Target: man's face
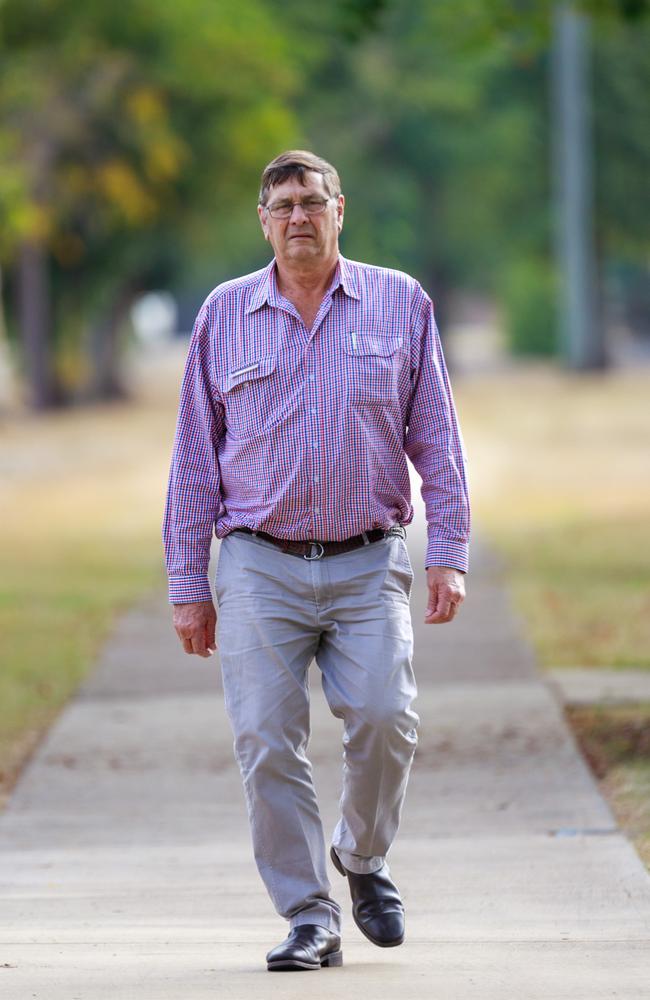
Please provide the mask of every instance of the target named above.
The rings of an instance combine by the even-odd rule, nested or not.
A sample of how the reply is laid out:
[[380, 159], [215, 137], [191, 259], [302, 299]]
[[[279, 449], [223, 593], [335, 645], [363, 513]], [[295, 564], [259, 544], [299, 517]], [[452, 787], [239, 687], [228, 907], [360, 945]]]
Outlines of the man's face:
[[[258, 212], [265, 237], [271, 243], [277, 260], [281, 262], [295, 263], [319, 260], [329, 261], [338, 254], [338, 235], [343, 226], [344, 196], [328, 200], [323, 214], [310, 215], [298, 204], [294, 205], [291, 215], [285, 219], [273, 218], [265, 208], [258, 206]], [[304, 187], [296, 176], [270, 189], [266, 204], [272, 206], [282, 202], [301, 202], [311, 198], [328, 198], [322, 174], [314, 171], [306, 171], [304, 175], [305, 182]]]

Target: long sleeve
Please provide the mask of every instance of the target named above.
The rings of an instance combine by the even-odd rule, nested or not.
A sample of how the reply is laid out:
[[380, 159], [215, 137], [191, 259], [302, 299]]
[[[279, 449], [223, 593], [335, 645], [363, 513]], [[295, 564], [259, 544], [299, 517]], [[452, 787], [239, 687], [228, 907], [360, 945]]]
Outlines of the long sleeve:
[[431, 300], [420, 288], [414, 303], [411, 361], [412, 391], [408, 412], [405, 450], [422, 480], [421, 493], [425, 503], [428, 537], [425, 565], [447, 566], [467, 572], [470, 515], [464, 446], [455, 411], [454, 403]]
[[221, 506], [220, 477], [218, 458], [218, 443], [226, 432], [223, 407], [210, 376], [210, 347], [208, 310], [204, 304], [198, 315], [193, 329], [181, 388], [179, 409], [163, 523], [163, 536], [169, 584], [169, 597], [171, 604], [211, 599], [211, 592], [208, 577], [210, 547], [215, 521]]

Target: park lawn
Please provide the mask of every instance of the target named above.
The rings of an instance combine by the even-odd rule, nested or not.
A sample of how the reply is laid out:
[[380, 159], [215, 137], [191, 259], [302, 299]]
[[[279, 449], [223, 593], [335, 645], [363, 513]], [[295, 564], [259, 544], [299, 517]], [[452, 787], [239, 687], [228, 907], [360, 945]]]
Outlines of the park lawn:
[[470, 481], [476, 523], [505, 557], [510, 589], [542, 666], [650, 667], [650, 460], [650, 374], [624, 371], [606, 375], [567, 374], [542, 366], [510, 370], [503, 374], [457, 380], [455, 393], [468, 454]]
[[8, 420], [0, 423], [0, 450], [2, 454], [0, 541], [3, 565], [0, 594], [0, 807], [31, 751], [89, 669], [118, 612], [156, 587], [164, 588], [160, 525], [174, 425], [177, 395], [171, 391], [145, 396], [139, 402]]

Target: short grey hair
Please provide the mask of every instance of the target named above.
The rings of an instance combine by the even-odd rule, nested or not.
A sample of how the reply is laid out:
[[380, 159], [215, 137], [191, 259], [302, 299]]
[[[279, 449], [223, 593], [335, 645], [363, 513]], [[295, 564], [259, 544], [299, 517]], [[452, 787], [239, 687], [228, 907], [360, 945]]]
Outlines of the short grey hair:
[[313, 171], [322, 175], [325, 188], [330, 197], [338, 197], [341, 193], [341, 185], [338, 173], [330, 163], [309, 151], [303, 150], [288, 150], [274, 158], [264, 169], [261, 179], [261, 185], [259, 195], [259, 204], [264, 206], [271, 188], [293, 177], [297, 177], [300, 183], [305, 186], [305, 172]]

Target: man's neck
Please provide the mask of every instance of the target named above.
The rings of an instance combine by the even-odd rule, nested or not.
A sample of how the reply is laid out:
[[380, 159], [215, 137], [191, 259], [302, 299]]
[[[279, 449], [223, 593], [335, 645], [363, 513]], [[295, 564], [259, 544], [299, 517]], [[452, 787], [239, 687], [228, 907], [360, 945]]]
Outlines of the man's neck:
[[295, 297], [301, 299], [322, 299], [331, 283], [338, 263], [338, 251], [336, 256], [326, 264], [322, 262], [314, 262], [312, 266], [298, 267], [294, 266], [288, 267], [276, 260], [276, 277], [278, 290], [282, 295], [291, 300]]

